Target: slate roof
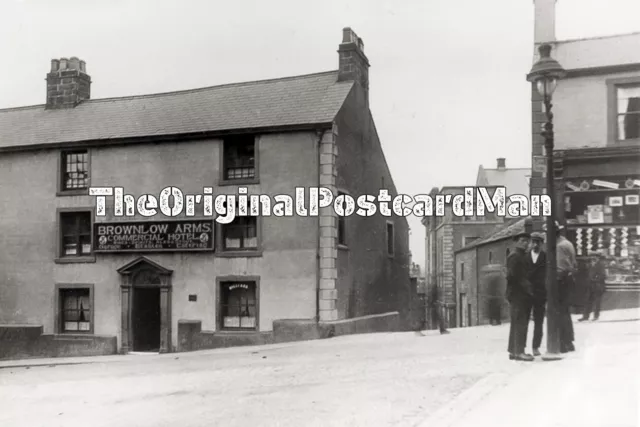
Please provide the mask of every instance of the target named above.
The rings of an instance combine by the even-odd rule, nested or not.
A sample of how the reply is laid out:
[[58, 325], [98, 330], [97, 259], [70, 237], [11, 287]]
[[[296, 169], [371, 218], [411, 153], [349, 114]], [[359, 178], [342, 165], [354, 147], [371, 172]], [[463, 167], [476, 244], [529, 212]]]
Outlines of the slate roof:
[[528, 179], [531, 174], [531, 169], [527, 168], [487, 169], [483, 168], [485, 181], [487, 183], [483, 185], [506, 187], [506, 196], [521, 194], [529, 198], [530, 192], [529, 182]]
[[491, 233], [484, 237], [471, 243], [463, 248], [459, 249], [456, 253], [472, 249], [480, 246], [509, 238], [517, 234], [525, 231], [525, 225], [526, 217], [521, 219], [515, 219], [508, 222], [497, 227]]
[[43, 105], [0, 110], [0, 150], [28, 146], [44, 146], [48, 144], [141, 137], [260, 128], [323, 124], [332, 122], [339, 111], [353, 85], [353, 81], [337, 82], [338, 70], [321, 73], [276, 79], [224, 85], [184, 91], [127, 97], [89, 100], [69, 109], [46, 110]]

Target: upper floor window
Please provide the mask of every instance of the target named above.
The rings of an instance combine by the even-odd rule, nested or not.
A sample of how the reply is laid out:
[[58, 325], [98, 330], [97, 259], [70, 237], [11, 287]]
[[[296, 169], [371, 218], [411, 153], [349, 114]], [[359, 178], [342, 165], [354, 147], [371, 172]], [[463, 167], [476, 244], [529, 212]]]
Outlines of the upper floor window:
[[465, 279], [465, 266], [464, 262], [460, 264], [460, 278], [463, 282]]
[[225, 138], [223, 149], [223, 167], [225, 180], [243, 180], [256, 178], [256, 147], [254, 135], [242, 135]]
[[463, 239], [463, 244], [462, 246], [464, 247], [471, 244], [479, 239], [479, 237], [474, 237], [464, 236]]
[[60, 253], [61, 257], [71, 257], [90, 256], [92, 252], [91, 227], [91, 211], [82, 211], [80, 212], [61, 212], [59, 217], [61, 240], [61, 251]]
[[[337, 232], [338, 244], [343, 246], [347, 246], [346, 231], [346, 216], [337, 215]], [[340, 192], [339, 191], [338, 196], [343, 195], [345, 195], [345, 193]]]
[[640, 138], [640, 84], [633, 85], [617, 86], [616, 89], [617, 111], [617, 140], [623, 140], [636, 139]]
[[258, 245], [257, 232], [257, 217], [253, 216], [237, 216], [231, 223], [222, 225], [223, 250], [227, 251], [244, 250], [250, 250], [257, 249]]
[[89, 188], [89, 155], [87, 150], [75, 150], [71, 151], [63, 151], [61, 155], [61, 187], [62, 191], [75, 190], [83, 190]]
[[395, 247], [394, 224], [391, 222], [387, 222], [386, 227], [387, 250], [387, 252], [389, 256], [393, 256], [395, 251]]

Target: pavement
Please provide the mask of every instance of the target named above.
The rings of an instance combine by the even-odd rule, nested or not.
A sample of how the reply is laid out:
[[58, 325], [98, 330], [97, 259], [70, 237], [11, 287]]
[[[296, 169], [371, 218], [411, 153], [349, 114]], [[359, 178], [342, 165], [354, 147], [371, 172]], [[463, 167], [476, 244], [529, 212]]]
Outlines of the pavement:
[[423, 336], [412, 333], [384, 333], [338, 337], [326, 340], [170, 354], [10, 361], [0, 362], [0, 427], [108, 426], [157, 427], [168, 426], [192, 427], [199, 426], [377, 426], [438, 427], [487, 426], [628, 427], [640, 425], [639, 405], [640, 313], [636, 309], [602, 313], [601, 321], [575, 324], [577, 351], [556, 362], [517, 362], [508, 360], [506, 351], [507, 325], [454, 329], [446, 336], [430, 330]]

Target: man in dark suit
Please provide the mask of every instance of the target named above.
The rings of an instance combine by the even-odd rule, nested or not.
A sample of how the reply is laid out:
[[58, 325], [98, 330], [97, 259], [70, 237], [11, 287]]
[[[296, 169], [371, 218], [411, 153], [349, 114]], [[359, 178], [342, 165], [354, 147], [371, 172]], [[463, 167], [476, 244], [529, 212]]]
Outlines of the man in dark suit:
[[592, 258], [589, 273], [589, 280], [587, 292], [587, 297], [584, 309], [583, 317], [578, 321], [584, 321], [589, 320], [592, 308], [594, 310], [594, 319], [596, 322], [599, 318], [601, 301], [606, 288], [605, 280], [606, 276], [605, 256], [600, 252], [596, 252]]
[[546, 253], [542, 249], [542, 245], [544, 241], [544, 234], [539, 232], [534, 232], [531, 236], [531, 248], [527, 255], [527, 259], [529, 280], [533, 288], [533, 310], [534, 330], [532, 344], [533, 356], [540, 356], [541, 354], [539, 350], [543, 335], [543, 324], [545, 315], [546, 297]]
[[529, 280], [526, 248], [527, 250], [531, 236], [528, 233], [522, 232], [513, 237], [515, 244], [515, 250], [507, 257], [507, 286], [506, 297], [510, 305], [510, 311], [511, 319], [508, 350], [510, 360], [533, 361], [534, 357], [525, 353], [527, 337], [527, 332], [531, 308], [533, 301], [533, 290]]

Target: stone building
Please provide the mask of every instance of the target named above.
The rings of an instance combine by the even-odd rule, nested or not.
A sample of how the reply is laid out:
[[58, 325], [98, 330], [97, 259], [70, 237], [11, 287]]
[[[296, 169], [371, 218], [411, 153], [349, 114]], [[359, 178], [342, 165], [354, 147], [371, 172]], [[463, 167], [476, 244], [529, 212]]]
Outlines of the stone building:
[[[503, 223], [505, 218], [493, 213], [486, 212], [484, 216], [457, 217], [448, 204], [444, 216], [426, 216], [421, 220], [426, 229], [425, 244], [425, 276], [428, 290], [432, 292], [435, 286], [438, 297], [437, 305], [448, 326], [455, 327], [461, 323], [461, 319], [467, 319], [466, 311], [468, 295], [458, 292], [456, 285], [456, 267], [454, 260], [456, 251], [485, 236]], [[455, 195], [464, 194], [465, 186], [435, 188], [429, 193], [433, 197], [438, 194], [449, 195]], [[490, 196], [495, 189], [487, 186]]]
[[[494, 297], [502, 308], [500, 320], [505, 321], [509, 318], [507, 303], [504, 297], [506, 289], [505, 274], [507, 257], [513, 249], [513, 243], [512, 236], [528, 229], [527, 225], [528, 219], [510, 219], [504, 224], [488, 235], [455, 252], [456, 275], [455, 279], [458, 298], [466, 300], [467, 304], [461, 317], [461, 326], [472, 326], [490, 324], [489, 304]], [[498, 283], [496, 287], [491, 287], [490, 276], [498, 277]]]
[[[616, 298], [622, 304], [638, 305], [640, 293], [640, 52], [640, 32], [628, 34], [572, 40], [557, 40], [555, 33], [555, 13], [556, 0], [535, 0], [535, 47], [534, 62], [538, 59], [537, 47], [543, 42], [552, 45], [551, 56], [567, 70], [567, 76], [558, 82], [552, 100], [555, 137], [554, 165], [553, 171], [556, 195], [555, 203], [557, 219], [566, 225], [568, 237], [575, 245], [580, 265], [579, 283], [585, 280], [587, 256], [594, 251], [601, 251], [607, 254], [607, 287], [612, 291], [625, 291]], [[543, 100], [532, 85], [532, 160], [544, 155], [544, 139], [540, 133], [545, 119]], [[533, 171], [531, 181], [531, 194], [542, 194], [546, 191], [545, 174], [541, 171]], [[577, 287], [574, 291], [573, 304], [581, 305], [584, 296]], [[536, 221], [535, 228], [540, 229], [542, 221]]]
[[[274, 341], [274, 323], [295, 319], [296, 324], [312, 325], [368, 315], [401, 311], [408, 307], [409, 271], [408, 226], [404, 216], [338, 216], [332, 206], [320, 208], [318, 216], [309, 215], [311, 194], [305, 192], [306, 217], [293, 202], [294, 216], [276, 216], [276, 195], [296, 196], [296, 188], [325, 187], [337, 195], [377, 195], [382, 186], [393, 197], [397, 194], [369, 108], [369, 65], [362, 40], [347, 27], [338, 50], [339, 67], [336, 71], [159, 94], [95, 100], [90, 97], [93, 81], [84, 62], [76, 58], [53, 60], [47, 77], [46, 104], [0, 110], [0, 232], [4, 249], [0, 253], [0, 324], [35, 326], [17, 333], [27, 340], [22, 355], [68, 355], [139, 351], [169, 352], [184, 349]], [[220, 223], [206, 211], [206, 196], [231, 195], [239, 195], [261, 196], [256, 206], [264, 207], [262, 195], [272, 202], [272, 215], [238, 215], [229, 223]], [[104, 212], [88, 187], [121, 188], [107, 195]], [[174, 198], [167, 197], [173, 214], [162, 203], [162, 195], [179, 194], [186, 196], [182, 211]], [[233, 199], [221, 207], [234, 209]]]

